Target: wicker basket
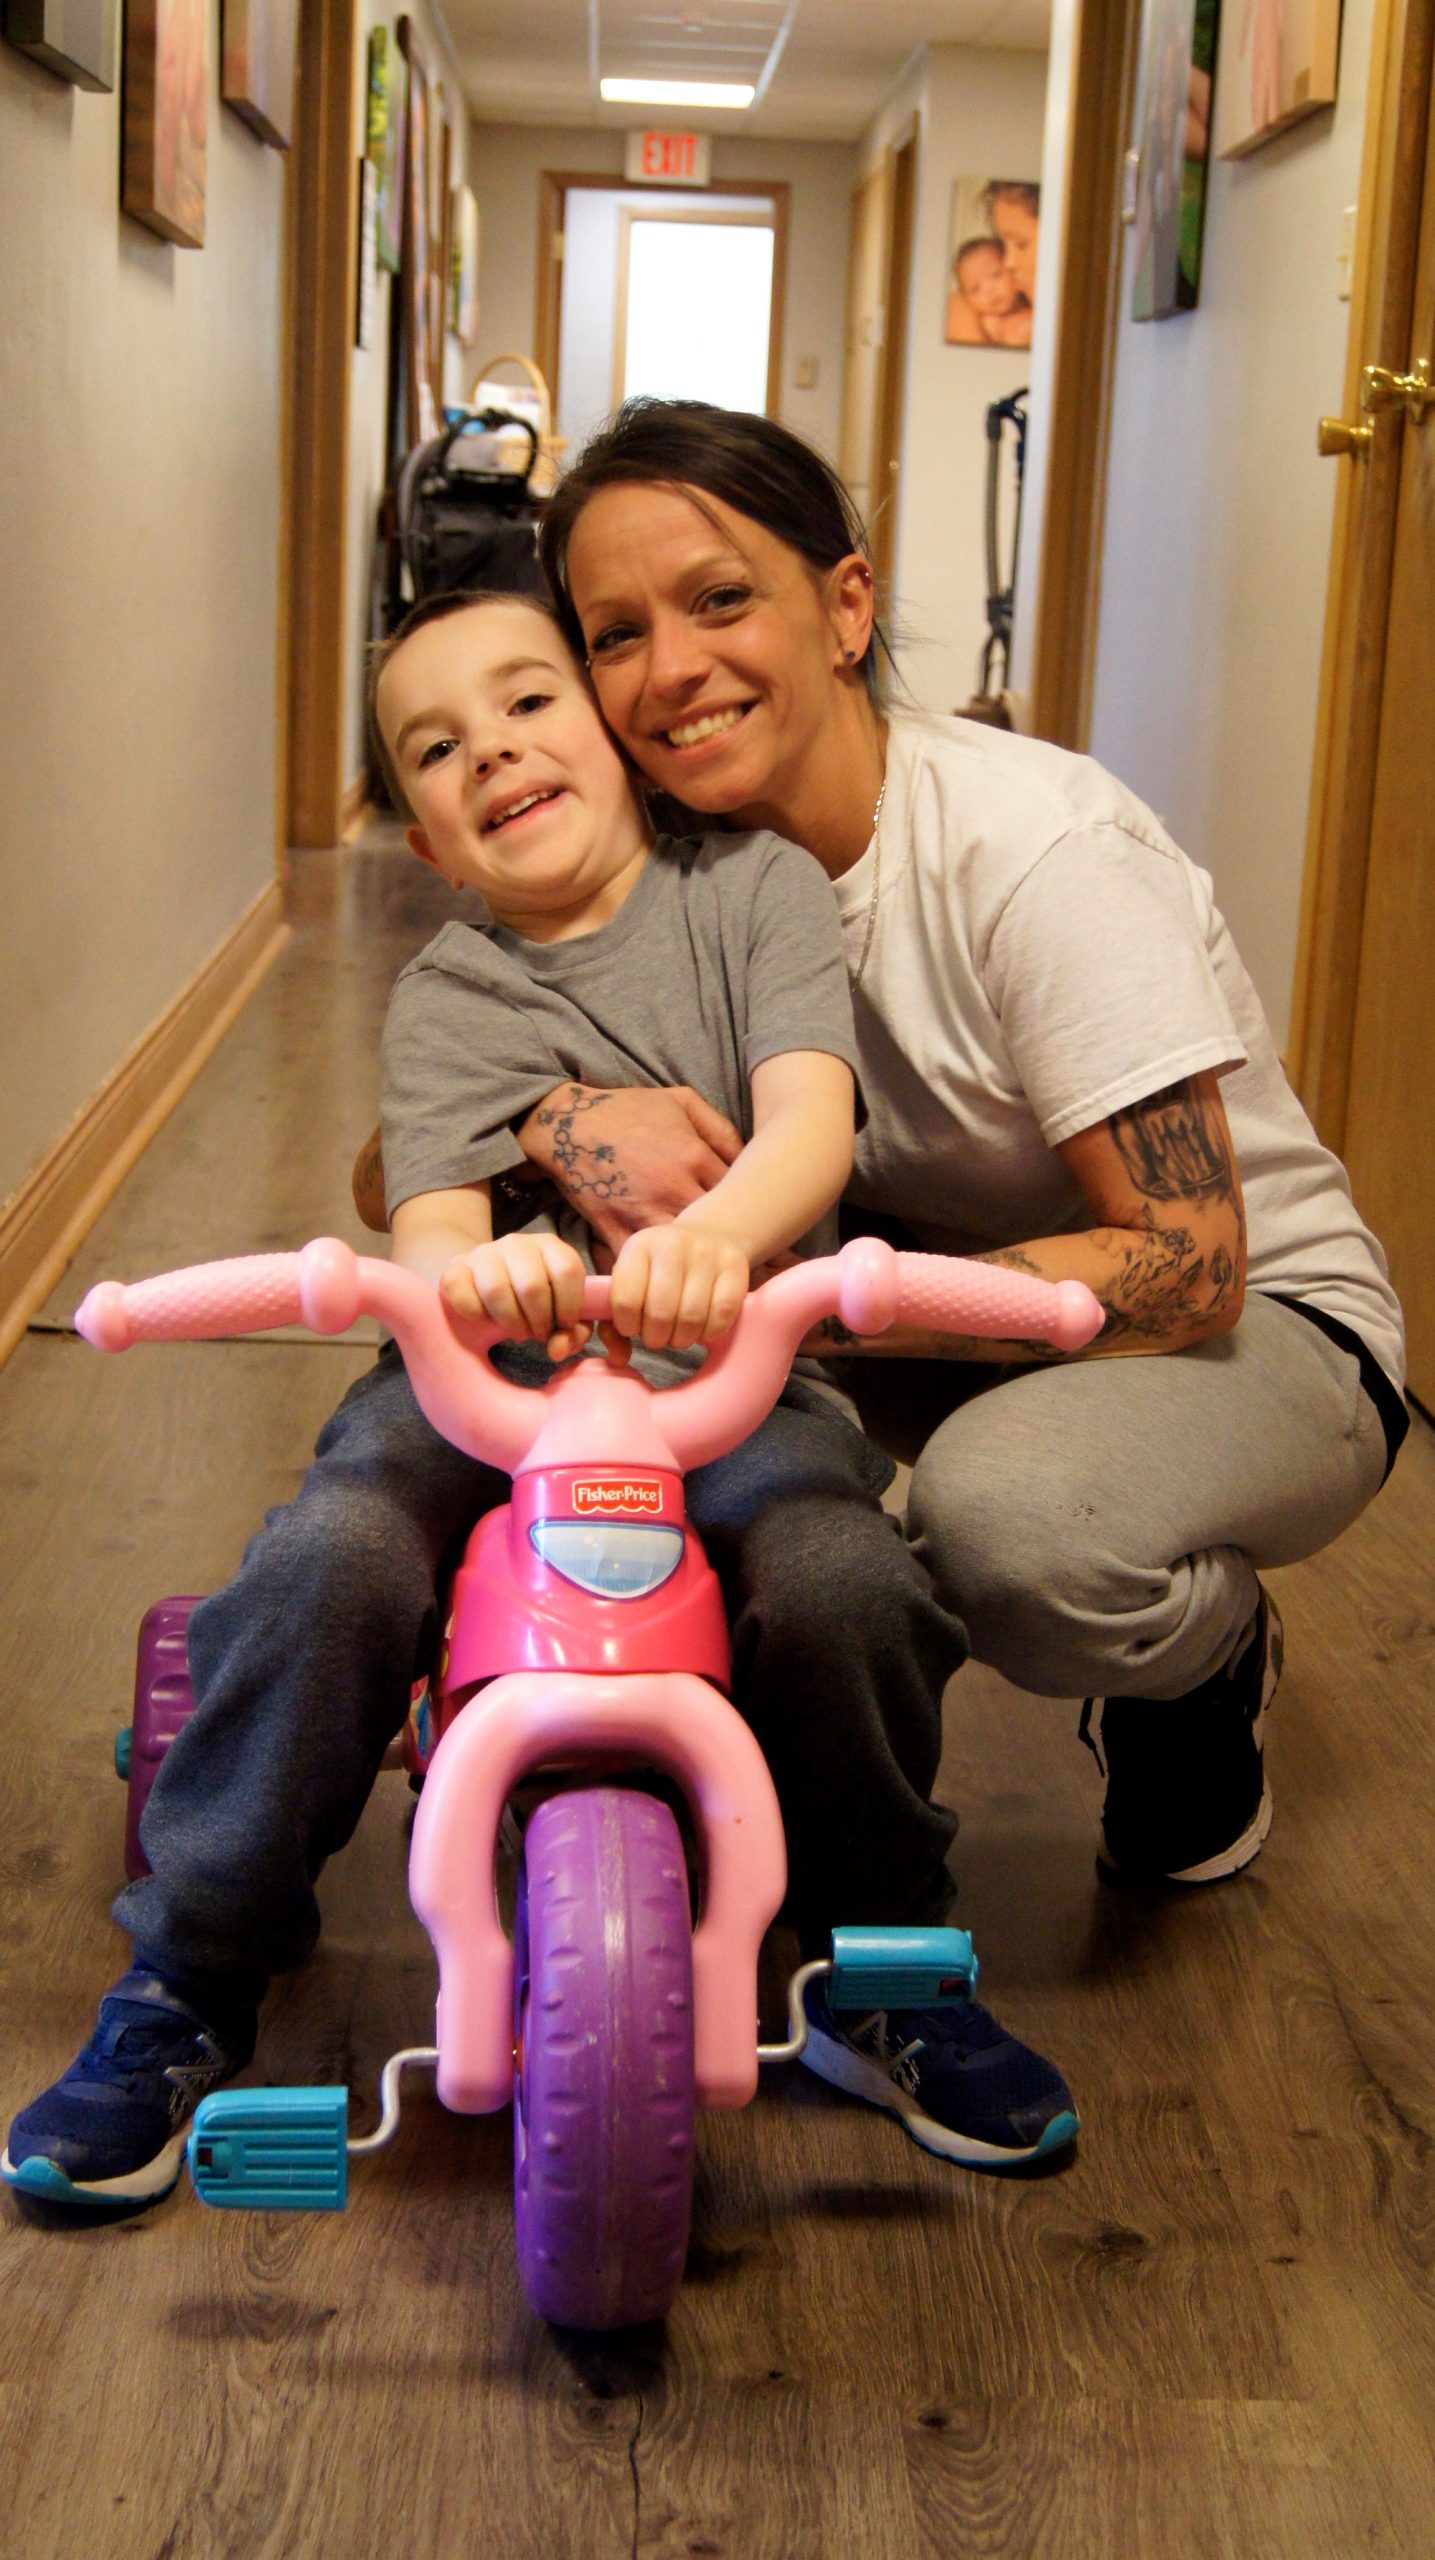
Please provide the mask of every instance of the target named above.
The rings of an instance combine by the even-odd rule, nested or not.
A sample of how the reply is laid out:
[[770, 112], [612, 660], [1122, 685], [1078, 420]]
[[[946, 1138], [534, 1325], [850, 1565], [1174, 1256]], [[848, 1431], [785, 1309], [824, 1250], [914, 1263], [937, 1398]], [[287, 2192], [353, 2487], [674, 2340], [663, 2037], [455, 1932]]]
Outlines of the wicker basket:
[[[486, 361], [479, 368], [468, 402], [471, 408], [508, 405], [533, 416], [539, 438], [537, 456], [529, 482], [529, 493], [536, 498], [549, 496], [561, 472], [567, 440], [553, 433], [551, 399], [546, 379], [537, 364], [528, 355], [502, 354]], [[515, 368], [525, 387], [517, 400], [513, 397], [517, 385], [497, 379], [498, 368]]]

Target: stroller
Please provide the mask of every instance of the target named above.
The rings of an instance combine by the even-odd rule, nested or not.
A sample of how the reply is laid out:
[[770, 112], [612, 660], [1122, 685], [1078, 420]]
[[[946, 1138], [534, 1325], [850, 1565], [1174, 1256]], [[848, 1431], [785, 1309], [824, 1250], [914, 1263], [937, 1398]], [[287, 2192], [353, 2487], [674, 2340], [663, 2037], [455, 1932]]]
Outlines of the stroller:
[[[473, 587], [546, 597], [535, 541], [542, 503], [528, 493], [538, 448], [538, 435], [531, 419], [496, 408], [448, 411], [444, 432], [411, 450], [381, 504], [371, 585], [370, 640], [387, 638], [414, 604], [438, 594]], [[515, 463], [512, 447], [519, 438], [523, 446]]]
[[[1020, 530], [1025, 460], [1028, 391], [1024, 388], [988, 406], [985, 424], [988, 452], [985, 536], [986, 540], [988, 629], [981, 655], [977, 693], [959, 709], [962, 716], [1009, 729], [1011, 721], [1005, 698], [1012, 638], [1014, 589]], [[1010, 575], [1003, 581], [1000, 558], [1000, 529], [1004, 443], [1008, 428], [1013, 436], [1013, 510]]]

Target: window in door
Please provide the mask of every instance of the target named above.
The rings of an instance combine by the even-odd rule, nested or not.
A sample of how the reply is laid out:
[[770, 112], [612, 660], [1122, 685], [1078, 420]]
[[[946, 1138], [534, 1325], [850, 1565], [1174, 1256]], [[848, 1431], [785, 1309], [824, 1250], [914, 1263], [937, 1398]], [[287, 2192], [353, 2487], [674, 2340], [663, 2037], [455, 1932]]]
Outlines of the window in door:
[[772, 361], [772, 315], [775, 235], [771, 211], [708, 209], [662, 213], [622, 208], [613, 375], [614, 403], [635, 395], [703, 399], [727, 408], [762, 412], [768, 408]]

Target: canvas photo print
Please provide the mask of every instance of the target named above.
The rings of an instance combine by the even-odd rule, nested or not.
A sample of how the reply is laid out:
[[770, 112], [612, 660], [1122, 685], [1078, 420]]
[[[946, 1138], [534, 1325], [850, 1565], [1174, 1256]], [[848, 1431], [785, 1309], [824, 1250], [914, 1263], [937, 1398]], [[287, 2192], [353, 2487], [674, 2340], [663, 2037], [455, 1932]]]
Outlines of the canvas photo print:
[[204, 242], [209, 71], [209, 11], [206, 0], [129, 0], [125, 13], [122, 188], [123, 209], [177, 246], [200, 248]]
[[1135, 252], [1132, 316], [1137, 320], [1165, 318], [1194, 307], [1198, 299], [1215, 70], [1218, 0], [1147, 0], [1143, 18], [1136, 149]]
[[952, 345], [992, 345], [1026, 349], [1031, 346], [1041, 189], [1033, 180], [1000, 178], [960, 178], [954, 181], [947, 270], [943, 341]]
[[1336, 95], [1340, 26], [1340, 0], [1228, 0], [1222, 43], [1216, 122], [1216, 151], [1223, 158], [1242, 157], [1305, 116], [1333, 103]]

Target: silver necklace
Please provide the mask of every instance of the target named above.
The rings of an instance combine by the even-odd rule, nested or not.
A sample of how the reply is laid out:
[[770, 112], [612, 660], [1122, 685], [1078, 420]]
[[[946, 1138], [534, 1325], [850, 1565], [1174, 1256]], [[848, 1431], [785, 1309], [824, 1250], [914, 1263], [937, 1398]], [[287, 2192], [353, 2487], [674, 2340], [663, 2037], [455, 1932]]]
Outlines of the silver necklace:
[[862, 980], [872, 944], [880, 887], [881, 853], [880, 822], [887, 780], [884, 775], [873, 813], [873, 881], [866, 914], [865, 929], [861, 952], [855, 971], [848, 970], [850, 991], [855, 994]]

